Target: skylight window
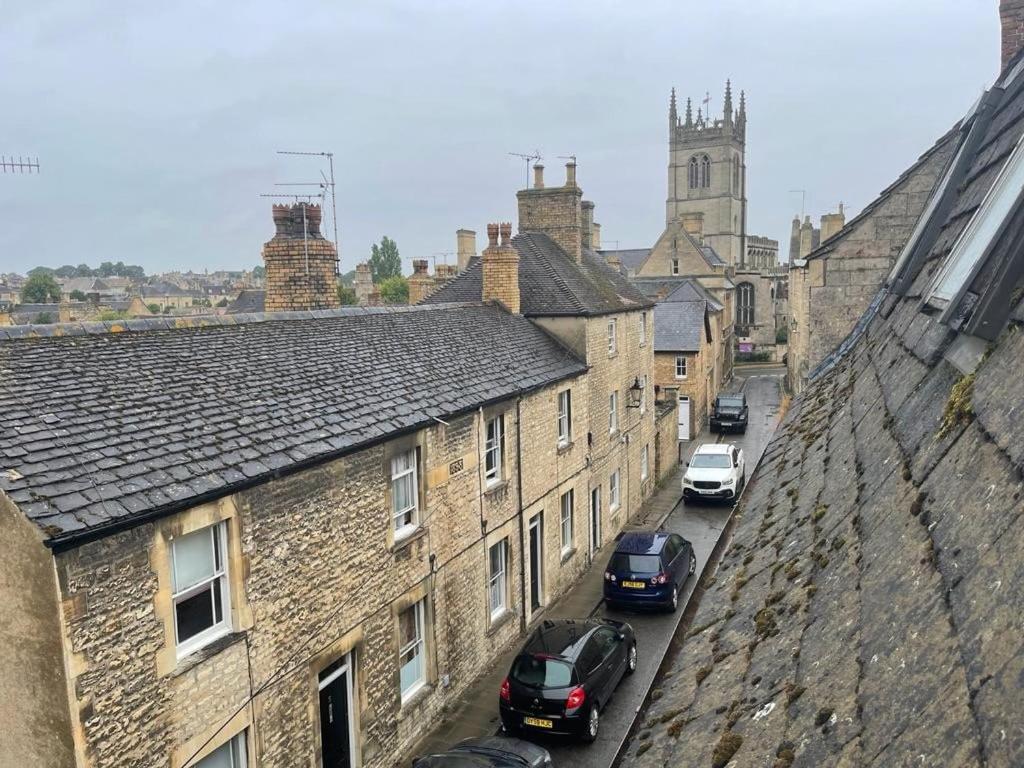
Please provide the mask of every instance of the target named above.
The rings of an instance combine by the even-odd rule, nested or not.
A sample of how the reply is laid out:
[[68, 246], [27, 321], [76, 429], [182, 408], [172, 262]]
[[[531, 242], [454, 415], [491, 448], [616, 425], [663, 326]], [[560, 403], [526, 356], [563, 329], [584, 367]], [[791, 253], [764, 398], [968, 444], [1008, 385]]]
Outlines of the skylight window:
[[928, 297], [929, 304], [944, 309], [958, 299], [974, 277], [989, 246], [997, 237], [1005, 221], [1014, 208], [1024, 188], [1024, 137], [1023, 135], [978, 209], [956, 242], [949, 256], [937, 274]]

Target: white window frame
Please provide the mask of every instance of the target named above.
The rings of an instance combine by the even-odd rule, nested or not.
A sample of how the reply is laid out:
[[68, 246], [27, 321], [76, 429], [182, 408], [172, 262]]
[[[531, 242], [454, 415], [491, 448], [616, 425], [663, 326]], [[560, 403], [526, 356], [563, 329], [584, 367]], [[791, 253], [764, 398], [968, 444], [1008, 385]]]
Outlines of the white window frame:
[[572, 550], [574, 530], [574, 489], [570, 489], [560, 496], [560, 528], [561, 544], [560, 551], [563, 556], [567, 554]]
[[485, 447], [484, 454], [485, 482], [488, 487], [494, 486], [504, 481], [504, 469], [503, 465], [504, 453], [504, 415], [502, 414], [487, 421], [485, 425]]
[[[503, 539], [488, 548], [488, 568], [489, 572], [488, 585], [488, 599], [490, 610], [490, 617], [493, 622], [508, 611], [507, 598], [507, 562], [508, 550], [507, 539]], [[498, 566], [495, 570], [492, 554], [496, 549], [498, 554]]]
[[647, 375], [645, 374], [638, 377], [640, 388], [640, 396], [639, 411], [640, 415], [644, 415], [646, 411], [646, 399], [647, 379]]
[[[412, 534], [419, 526], [419, 489], [418, 466], [418, 450], [414, 447], [391, 458], [390, 462], [391, 478], [391, 501], [392, 525], [395, 541], [400, 540]], [[396, 508], [398, 496], [395, 491], [396, 483], [411, 475], [412, 479], [412, 505], [401, 509]], [[406, 457], [411, 457], [408, 468], [396, 471], [396, 461]], [[399, 522], [408, 516], [409, 522]]]
[[620, 469], [616, 469], [609, 477], [609, 511], [614, 512], [618, 510], [620, 506]]
[[617, 390], [610, 392], [609, 399], [609, 434], [615, 434], [618, 430], [618, 391]]
[[413, 658], [420, 657], [420, 676], [405, 689], [401, 689], [401, 680], [399, 678], [401, 703], [405, 703], [426, 685], [427, 672], [425, 619], [425, 608], [426, 598], [423, 598], [399, 613], [399, 639], [401, 635], [401, 615], [410, 610], [414, 611], [415, 635], [413, 640], [399, 647], [398, 657], [399, 671], [403, 668], [402, 658], [409, 652], [414, 652]]
[[641, 347], [646, 345], [647, 337], [647, 313], [643, 311], [640, 315], [639, 344]]
[[1006, 162], [975, 213], [962, 232], [932, 282], [927, 301], [937, 307], [944, 308], [959, 297], [975, 276], [984, 256], [1014, 209], [1024, 187], [1024, 135], [1022, 135], [1010, 157]]
[[678, 276], [680, 273], [680, 260], [677, 258], [673, 258], [671, 261], [671, 274], [674, 276]]
[[608, 343], [608, 352], [609, 356], [615, 355], [617, 352], [617, 318], [609, 318], [607, 323]]
[[560, 447], [567, 445], [571, 442], [571, 433], [572, 429], [571, 418], [571, 389], [562, 390], [558, 395], [558, 412], [557, 416], [558, 434], [558, 443]]
[[[680, 380], [686, 380], [688, 376], [688, 361], [685, 355], [677, 355], [675, 358], [675, 379]], [[682, 372], [680, 375], [680, 368]]]
[[194, 764], [194, 768], [203, 768], [208, 765], [212, 765], [212, 758], [223, 750], [227, 750], [230, 756], [230, 764], [231, 768], [247, 768], [248, 764], [247, 745], [247, 730], [243, 730], [222, 745]]
[[649, 473], [649, 444], [645, 444], [642, 449], [640, 466], [641, 476], [641, 481], [647, 480]]
[[[196, 584], [180, 590], [176, 586], [177, 560], [175, 545], [177, 540], [171, 540], [172, 610], [177, 658], [182, 658], [226, 635], [231, 631], [230, 585], [228, 576], [227, 543], [228, 530], [226, 520], [181, 536], [178, 540], [205, 532], [210, 534], [211, 551], [214, 557], [214, 571], [212, 575]], [[206, 629], [183, 641], [178, 641], [178, 628], [177, 605], [207, 590], [211, 591], [211, 602], [215, 593], [214, 584], [220, 582], [220, 600], [221, 620], [216, 622]]]

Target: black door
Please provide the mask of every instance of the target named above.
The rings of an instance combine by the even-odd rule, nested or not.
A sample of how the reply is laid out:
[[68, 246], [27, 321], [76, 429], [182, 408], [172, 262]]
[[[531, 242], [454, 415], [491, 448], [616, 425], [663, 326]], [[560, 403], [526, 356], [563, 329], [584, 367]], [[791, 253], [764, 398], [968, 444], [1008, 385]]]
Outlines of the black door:
[[351, 768], [351, 747], [350, 738], [348, 677], [349, 671], [342, 661], [325, 670], [321, 675], [321, 687], [319, 696], [321, 727], [323, 768]]
[[542, 592], [541, 577], [542, 565], [542, 520], [539, 515], [530, 522], [529, 537], [530, 588], [531, 608], [536, 611], [542, 604]]

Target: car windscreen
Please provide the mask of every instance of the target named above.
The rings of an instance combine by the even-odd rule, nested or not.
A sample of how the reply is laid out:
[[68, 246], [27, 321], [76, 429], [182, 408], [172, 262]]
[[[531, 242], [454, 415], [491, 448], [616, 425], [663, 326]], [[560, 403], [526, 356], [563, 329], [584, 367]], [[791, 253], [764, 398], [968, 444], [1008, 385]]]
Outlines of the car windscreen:
[[691, 468], [728, 468], [732, 465], [728, 454], [696, 454], [691, 458], [690, 465]]
[[656, 555], [646, 555], [619, 553], [615, 553], [611, 560], [609, 568], [613, 573], [659, 573], [661, 569], [660, 558]]
[[743, 408], [744, 403], [742, 398], [729, 398], [721, 397], [717, 399], [719, 407], [730, 408]]
[[519, 657], [515, 660], [510, 677], [524, 685], [537, 688], [555, 688], [566, 687], [571, 684], [572, 672], [571, 666], [567, 662], [540, 656], [524, 655]]

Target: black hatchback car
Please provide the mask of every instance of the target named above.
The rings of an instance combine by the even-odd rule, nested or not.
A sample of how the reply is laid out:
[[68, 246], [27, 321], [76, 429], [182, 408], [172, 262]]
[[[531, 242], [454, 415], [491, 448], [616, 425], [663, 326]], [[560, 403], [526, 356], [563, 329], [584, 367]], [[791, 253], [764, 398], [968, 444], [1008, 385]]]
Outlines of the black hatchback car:
[[466, 739], [447, 751], [421, 757], [413, 761], [412, 768], [552, 768], [552, 760], [547, 750], [539, 746], [523, 740], [499, 736]]
[[748, 422], [748, 408], [744, 393], [718, 395], [714, 402], [710, 419], [710, 428], [712, 432], [723, 432], [727, 430], [735, 430], [745, 434]]
[[593, 742], [598, 734], [601, 713], [623, 676], [634, 673], [637, 665], [636, 639], [632, 627], [624, 621], [604, 620], [546, 620], [535, 630], [513, 662], [510, 672], [501, 685], [499, 703], [503, 729], [511, 733], [525, 732], [575, 735], [587, 742]]
[[691, 543], [677, 534], [660, 531], [626, 533], [617, 543], [604, 574], [604, 598], [609, 608], [624, 607], [659, 607], [674, 611], [678, 606], [678, 597], [681, 587], [696, 570], [696, 559]]

